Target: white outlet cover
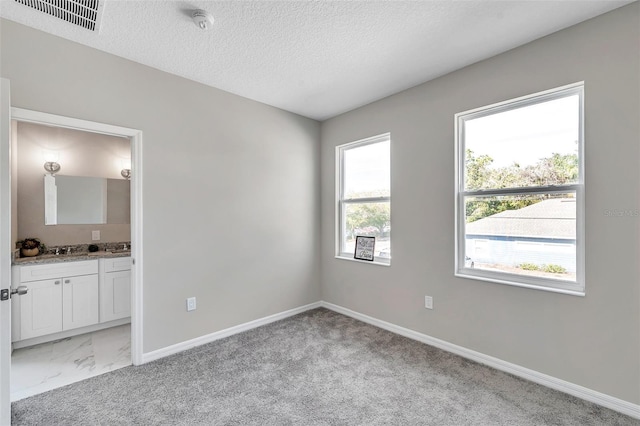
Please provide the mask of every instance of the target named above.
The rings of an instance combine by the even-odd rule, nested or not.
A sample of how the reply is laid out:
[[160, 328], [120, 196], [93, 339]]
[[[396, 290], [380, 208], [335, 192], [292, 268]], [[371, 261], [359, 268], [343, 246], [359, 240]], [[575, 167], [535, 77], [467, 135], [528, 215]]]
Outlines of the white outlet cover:
[[425, 296], [425, 308], [428, 309], [433, 309], [433, 298], [430, 296]]
[[101, 237], [100, 236], [100, 230], [95, 230], [93, 231], [92, 232], [92, 241], [99, 241]]
[[196, 309], [196, 297], [186, 298], [187, 306], [187, 311], [192, 311]]

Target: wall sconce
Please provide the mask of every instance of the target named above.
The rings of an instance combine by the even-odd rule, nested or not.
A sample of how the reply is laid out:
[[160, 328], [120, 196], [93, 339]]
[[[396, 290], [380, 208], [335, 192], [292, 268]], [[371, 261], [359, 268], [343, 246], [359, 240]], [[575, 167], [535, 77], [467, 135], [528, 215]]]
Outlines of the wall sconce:
[[55, 173], [59, 171], [61, 167], [58, 161], [59, 156], [58, 152], [52, 151], [44, 151], [43, 156], [45, 161], [44, 165], [44, 169], [49, 173], [53, 175]]
[[131, 177], [131, 160], [129, 159], [122, 159], [120, 162], [122, 167], [121, 172], [121, 176], [126, 179], [130, 179]]
[[44, 169], [51, 174], [53, 174], [59, 171], [61, 167], [59, 163], [55, 162], [45, 162], [44, 165]]

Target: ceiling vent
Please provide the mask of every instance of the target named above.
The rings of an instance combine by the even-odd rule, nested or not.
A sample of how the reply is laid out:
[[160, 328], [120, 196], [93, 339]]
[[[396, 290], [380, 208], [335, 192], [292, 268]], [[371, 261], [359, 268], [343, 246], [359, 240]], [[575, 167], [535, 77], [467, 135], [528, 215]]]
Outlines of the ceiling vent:
[[47, 14], [92, 31], [98, 31], [102, 13], [104, 0], [15, 0], [16, 2], [30, 7]]

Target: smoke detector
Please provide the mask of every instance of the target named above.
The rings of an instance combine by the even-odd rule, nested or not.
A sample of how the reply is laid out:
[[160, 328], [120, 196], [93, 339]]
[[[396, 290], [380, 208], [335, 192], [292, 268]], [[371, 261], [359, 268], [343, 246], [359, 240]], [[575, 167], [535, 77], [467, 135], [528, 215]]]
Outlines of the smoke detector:
[[214, 19], [213, 15], [206, 11], [201, 9], [193, 10], [192, 18], [196, 25], [202, 30], [206, 30], [213, 25]]

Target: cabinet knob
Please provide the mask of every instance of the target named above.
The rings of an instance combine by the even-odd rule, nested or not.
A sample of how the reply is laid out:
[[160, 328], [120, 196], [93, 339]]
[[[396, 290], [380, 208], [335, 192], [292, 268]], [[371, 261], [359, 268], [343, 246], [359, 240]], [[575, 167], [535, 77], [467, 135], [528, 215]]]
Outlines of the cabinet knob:
[[65, 279], [65, 283], [70, 283], [70, 279]]
[[56, 280], [54, 283], [56, 285], [58, 285], [62, 282], [60, 280]]

